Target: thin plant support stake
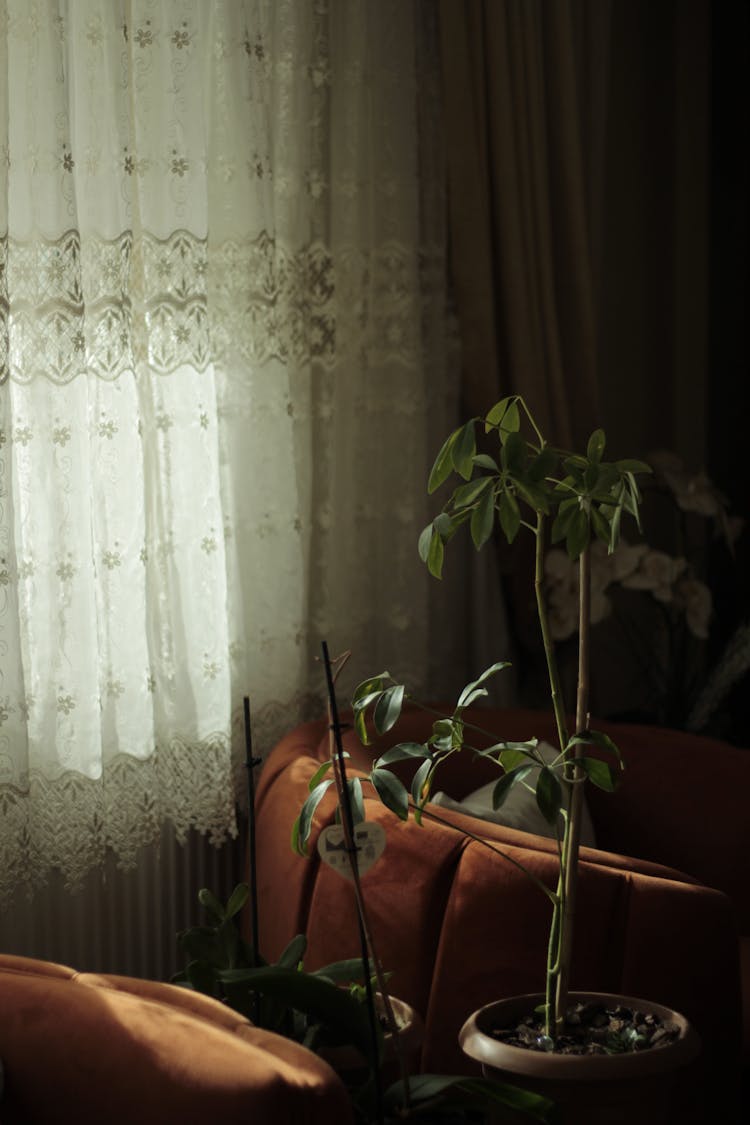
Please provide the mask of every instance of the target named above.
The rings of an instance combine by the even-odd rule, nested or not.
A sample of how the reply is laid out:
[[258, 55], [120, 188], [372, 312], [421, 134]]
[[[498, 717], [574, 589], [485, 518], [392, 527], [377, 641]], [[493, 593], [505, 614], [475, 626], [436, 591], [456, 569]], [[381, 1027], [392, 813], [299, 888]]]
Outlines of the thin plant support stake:
[[[409, 1104], [409, 1090], [408, 1077], [398, 1037], [398, 1029], [382, 969], [374, 945], [365, 907], [358, 866], [354, 829], [354, 820], [347, 778], [335, 688], [335, 680], [327, 643], [323, 640], [322, 648], [328, 695], [329, 735], [332, 742], [331, 751], [346, 848], [350, 863], [357, 907], [357, 916], [363, 964], [366, 996], [371, 1028], [373, 1075], [375, 1089], [377, 1118], [379, 1123], [383, 1123], [383, 1094], [377, 1046], [377, 1019], [369, 967], [372, 962], [402, 1076], [405, 1105]], [[348, 653], [337, 661], [337, 674], [348, 657]]]
[[[248, 854], [250, 885], [250, 916], [252, 955], [253, 968], [258, 968], [259, 926], [259, 918], [257, 884], [257, 861], [255, 821], [255, 779], [254, 770], [262, 762], [261, 758], [253, 756], [249, 698], [245, 696], [243, 701], [244, 711], [245, 757], [245, 766], [247, 773], [248, 799]], [[255, 995], [255, 1014], [257, 1022], [259, 998]]]

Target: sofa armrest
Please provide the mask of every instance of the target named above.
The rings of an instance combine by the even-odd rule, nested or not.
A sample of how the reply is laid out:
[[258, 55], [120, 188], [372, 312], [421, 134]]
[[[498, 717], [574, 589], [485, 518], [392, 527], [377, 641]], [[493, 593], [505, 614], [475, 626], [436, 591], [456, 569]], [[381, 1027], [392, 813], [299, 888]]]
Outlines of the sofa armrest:
[[589, 789], [589, 805], [600, 847], [676, 867], [690, 874], [704, 884], [722, 891], [734, 902], [740, 933], [750, 934], [750, 822], [747, 807], [747, 796], [750, 780], [750, 752], [711, 738], [660, 728], [621, 724], [600, 724], [621, 748], [625, 764], [621, 785], [613, 795]]
[[[750, 751], [707, 737], [657, 727], [592, 721], [592, 727], [606, 732], [620, 748], [625, 765], [618, 790], [613, 795], [587, 785], [587, 799], [600, 850], [649, 861], [690, 874], [700, 882], [725, 892], [735, 905], [740, 932], [750, 935], [750, 819], [746, 807], [746, 795], [750, 786]], [[496, 739], [523, 740], [534, 737], [557, 745], [556, 729], [552, 713], [519, 709], [476, 708], [466, 710], [465, 720], [492, 733]], [[364, 749], [351, 730], [343, 738], [355, 766], [366, 768], [374, 757], [400, 740], [424, 741], [429, 735], [433, 717], [421, 709], [407, 708], [393, 731]], [[485, 760], [457, 755], [445, 764], [436, 784], [458, 799], [497, 776], [497, 767]], [[406, 781], [414, 767], [405, 762], [394, 768]]]

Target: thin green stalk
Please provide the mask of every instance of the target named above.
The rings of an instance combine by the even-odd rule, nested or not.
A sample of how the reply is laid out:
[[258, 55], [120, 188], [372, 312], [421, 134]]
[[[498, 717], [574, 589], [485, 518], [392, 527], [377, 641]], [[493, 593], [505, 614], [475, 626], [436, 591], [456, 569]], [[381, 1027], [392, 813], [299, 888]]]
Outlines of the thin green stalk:
[[[555, 1027], [561, 1027], [568, 1007], [568, 1000], [578, 879], [578, 864], [583, 797], [582, 770], [576, 763], [583, 752], [581, 745], [575, 745], [573, 762], [569, 765], [570, 801], [563, 844], [563, 861], [561, 866], [564, 902], [562, 917], [559, 972], [557, 979], [555, 1005]], [[576, 711], [576, 731], [588, 729], [590, 593], [590, 548], [587, 543], [579, 558], [579, 651]]]
[[538, 513], [535, 534], [535, 575], [534, 584], [538, 618], [543, 642], [552, 702], [560, 747], [563, 751], [568, 741], [567, 724], [564, 703], [552, 638], [550, 633], [544, 587], [545, 518], [543, 514]]
[[[348, 651], [332, 662], [328, 658], [327, 644], [323, 642], [323, 651], [328, 681], [329, 754], [332, 764], [345, 844], [350, 861], [350, 870], [355, 895], [360, 931], [365, 947], [365, 961], [369, 952], [383, 1005], [385, 1017], [391, 1034], [404, 1092], [404, 1106], [408, 1109], [410, 1102], [409, 1076], [399, 1030], [382, 966], [373, 938], [360, 877], [354, 833], [354, 825], [340, 739], [340, 728], [335, 692], [335, 683], [350, 655]], [[383, 1122], [382, 1081], [378, 1060], [373, 1057], [373, 1076], [376, 1095], [378, 1122]], [[373, 1014], [370, 978], [365, 967], [365, 986]]]
[[[552, 638], [550, 633], [544, 589], [545, 517], [538, 512], [535, 534], [536, 545], [535, 558], [535, 591], [538, 617], [545, 653], [552, 703], [561, 751], [567, 746], [568, 736], [564, 703]], [[545, 1033], [549, 1036], [560, 1026], [560, 1015], [557, 1003], [552, 1004], [552, 993], [557, 994], [557, 981], [561, 966], [567, 916], [565, 867], [566, 857], [566, 843], [569, 833], [569, 817], [566, 823], [549, 943], [546, 985]]]

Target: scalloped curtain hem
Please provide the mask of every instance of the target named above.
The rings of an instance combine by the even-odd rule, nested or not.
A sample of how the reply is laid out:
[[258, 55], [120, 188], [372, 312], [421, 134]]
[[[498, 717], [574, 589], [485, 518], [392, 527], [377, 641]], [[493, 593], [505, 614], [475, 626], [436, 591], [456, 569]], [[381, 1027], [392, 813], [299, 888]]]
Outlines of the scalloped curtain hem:
[[219, 846], [238, 833], [230, 742], [226, 735], [218, 733], [194, 743], [175, 736], [144, 761], [122, 753], [108, 763], [100, 779], [91, 779], [71, 770], [53, 780], [32, 772], [27, 790], [9, 785], [0, 786], [0, 815], [4, 824], [0, 842], [0, 906], [21, 889], [30, 894], [47, 881], [53, 868], [61, 871], [67, 890], [78, 890], [88, 872], [103, 862], [107, 850], [113, 850], [122, 869], [135, 868], [138, 850], [158, 839], [163, 822], [172, 823], [177, 840], [183, 844], [191, 828], [207, 836], [211, 844]]

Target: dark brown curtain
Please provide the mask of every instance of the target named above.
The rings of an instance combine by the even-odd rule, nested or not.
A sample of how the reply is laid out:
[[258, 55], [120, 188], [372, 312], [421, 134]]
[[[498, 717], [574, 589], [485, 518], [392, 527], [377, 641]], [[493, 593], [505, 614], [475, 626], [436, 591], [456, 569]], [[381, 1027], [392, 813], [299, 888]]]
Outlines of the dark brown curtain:
[[[598, 415], [593, 221], [601, 177], [602, 111], [607, 62], [609, 0], [589, 6], [562, 0], [441, 0], [441, 36], [448, 143], [450, 215], [453, 276], [463, 344], [465, 405], [470, 412], [481, 412], [504, 393], [522, 392], [549, 437], [567, 445], [591, 430]], [[600, 38], [602, 47], [589, 48], [586, 39]]]
[[503, 0], [440, 0], [441, 43], [447, 137], [453, 280], [462, 338], [465, 409], [479, 413], [504, 393], [523, 392], [552, 440], [580, 444], [595, 425], [604, 425], [615, 453], [645, 453], [657, 446], [678, 449], [696, 469], [703, 466], [707, 355], [709, 0]]
[[[675, 451], [694, 472], [705, 465], [708, 370], [708, 296], [711, 6], [709, 0], [441, 0], [439, 9], [448, 166], [452, 276], [462, 344], [464, 409], [479, 414], [505, 393], [523, 393], [550, 441], [580, 447], [595, 426], [605, 427], [611, 456], [645, 456], [658, 447]], [[545, 703], [527, 558], [500, 561], [513, 632], [519, 648], [516, 664], [523, 703]]]

